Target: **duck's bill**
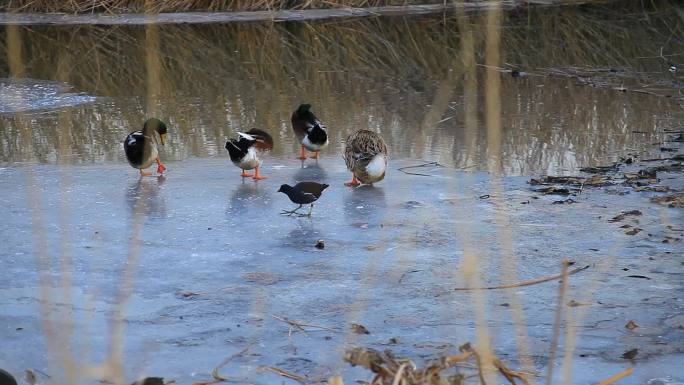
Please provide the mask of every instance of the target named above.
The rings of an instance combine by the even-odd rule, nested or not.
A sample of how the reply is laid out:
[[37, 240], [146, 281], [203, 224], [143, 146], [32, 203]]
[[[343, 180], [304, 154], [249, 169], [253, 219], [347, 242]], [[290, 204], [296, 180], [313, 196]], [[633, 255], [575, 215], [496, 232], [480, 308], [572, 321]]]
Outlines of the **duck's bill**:
[[160, 134], [160, 138], [162, 146], [163, 145], [165, 145], [166, 139], [166, 135], [168, 134]]

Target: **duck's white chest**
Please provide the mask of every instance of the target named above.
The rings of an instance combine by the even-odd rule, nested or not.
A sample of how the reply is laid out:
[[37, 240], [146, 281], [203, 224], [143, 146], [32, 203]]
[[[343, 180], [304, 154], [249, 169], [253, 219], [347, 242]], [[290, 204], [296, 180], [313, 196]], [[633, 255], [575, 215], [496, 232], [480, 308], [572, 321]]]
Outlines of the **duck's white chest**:
[[261, 162], [258, 156], [258, 152], [254, 147], [250, 147], [248, 150], [246, 155], [239, 161], [234, 163], [240, 168], [244, 170], [250, 170], [260, 165]]
[[319, 151], [326, 147], [328, 145], [329, 141], [326, 137], [326, 141], [322, 144], [315, 144], [310, 141], [308, 135], [306, 135], [302, 140], [302, 145], [308, 150], [313, 152], [314, 151]]

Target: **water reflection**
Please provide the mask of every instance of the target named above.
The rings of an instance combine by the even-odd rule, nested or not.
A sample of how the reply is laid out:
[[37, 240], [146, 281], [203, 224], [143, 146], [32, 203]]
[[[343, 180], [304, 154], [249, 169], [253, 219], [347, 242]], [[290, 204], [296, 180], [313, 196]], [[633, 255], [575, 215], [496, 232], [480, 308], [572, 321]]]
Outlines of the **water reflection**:
[[370, 222], [377, 223], [381, 222], [387, 207], [385, 196], [385, 192], [383, 188], [378, 186], [363, 185], [356, 188], [350, 188], [343, 194], [344, 208], [344, 214], [348, 219], [348, 223], [354, 226], [365, 226]]
[[[238, 24], [160, 25], [152, 32], [137, 26], [34, 26], [20, 29], [21, 45], [30, 55], [24, 73], [35, 82], [56, 80], [58, 63], [71, 63], [60, 71], [82, 97], [105, 97], [93, 104], [64, 107], [71, 111], [74, 127], [82, 127], [70, 138], [74, 162], [124, 161], [119, 143], [128, 131], [146, 118], [144, 111], [152, 111], [172, 127], [169, 146], [164, 150], [169, 159], [181, 160], [188, 156], [211, 156], [223, 152], [223, 141], [237, 130], [256, 126], [270, 131], [275, 139], [274, 155], [291, 156], [297, 148], [289, 123], [290, 112], [301, 102], [311, 102], [320, 118], [330, 127], [331, 144], [323, 156], [340, 156], [344, 138], [353, 130], [367, 128], [381, 132], [395, 157], [433, 160], [459, 167], [486, 169], [486, 129], [482, 109], [478, 109], [478, 131], [466, 131], [463, 74], [458, 18], [453, 16], [444, 17], [387, 18], [303, 23], [299, 22]], [[501, 156], [504, 172], [511, 174], [566, 170], [605, 162], [606, 155], [631, 146], [641, 150], [662, 139], [662, 129], [675, 128], [672, 114], [679, 109], [673, 100], [576, 85], [576, 80], [532, 76], [514, 78], [503, 72], [501, 101], [503, 126]], [[672, 34], [667, 25], [677, 25], [673, 6], [663, 3], [645, 19], [631, 2], [624, 2], [623, 12], [597, 7], [586, 9], [571, 7], [533, 10], [508, 14], [502, 44], [504, 62], [533, 73], [540, 68], [574, 64], [633, 68], [639, 71], [665, 71], [652, 43]], [[57, 137], [60, 131], [56, 115], [33, 115], [30, 122], [34, 152], [23, 151], [15, 139], [18, 124], [14, 118], [0, 115], [0, 162], [36, 160], [45, 163], [60, 157]], [[466, 28], [475, 38], [476, 56], [483, 52], [484, 21], [475, 14]], [[684, 52], [684, 41], [671, 39], [666, 50], [673, 53]], [[619, 28], [625, 35], [617, 41], [603, 38]], [[0, 68], [8, 67], [7, 57], [1, 57]], [[478, 85], [483, 85], [483, 74], [478, 70]], [[154, 66], [153, 78], [143, 69]], [[670, 60], [684, 62], [684, 57], [674, 55]]]
[[166, 180], [165, 176], [161, 175], [156, 177], [146, 177], [140, 178], [135, 182], [131, 183], [126, 193], [126, 198], [132, 217], [136, 214], [141, 213], [152, 218], [165, 218], [167, 215], [166, 200], [164, 196], [161, 192], [161, 187]]
[[302, 161], [302, 165], [293, 175], [293, 182], [310, 181], [315, 181], [321, 183], [328, 183], [327, 174], [324, 169], [320, 166], [318, 162], [309, 161]]
[[235, 188], [230, 198], [229, 204], [226, 212], [229, 217], [232, 217], [244, 215], [251, 210], [256, 210], [261, 211], [265, 205], [270, 205], [272, 193], [269, 187], [263, 187], [259, 182], [255, 182], [250, 178], [242, 178], [242, 180]]

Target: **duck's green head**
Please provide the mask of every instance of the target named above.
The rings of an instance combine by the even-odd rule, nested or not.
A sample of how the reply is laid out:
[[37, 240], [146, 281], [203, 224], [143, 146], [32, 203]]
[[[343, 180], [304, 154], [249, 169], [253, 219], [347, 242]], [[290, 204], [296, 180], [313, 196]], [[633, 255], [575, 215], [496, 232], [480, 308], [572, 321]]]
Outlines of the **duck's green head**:
[[150, 118], [144, 123], [143, 132], [146, 133], [150, 131], [150, 130], [154, 130], [159, 134], [161, 143], [163, 145], [165, 144], [167, 131], [167, 127], [164, 122], [156, 118]]
[[303, 115], [309, 113], [311, 106], [310, 104], [302, 104], [298, 107], [297, 112], [298, 115]]

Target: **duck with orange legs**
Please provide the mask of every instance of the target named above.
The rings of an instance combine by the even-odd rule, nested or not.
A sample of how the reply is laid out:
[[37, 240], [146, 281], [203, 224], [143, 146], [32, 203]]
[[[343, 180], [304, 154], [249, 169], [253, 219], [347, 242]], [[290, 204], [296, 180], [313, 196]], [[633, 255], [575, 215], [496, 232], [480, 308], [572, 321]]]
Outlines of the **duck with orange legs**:
[[352, 172], [352, 180], [344, 185], [356, 187], [362, 183], [371, 185], [384, 179], [387, 167], [388, 155], [387, 147], [383, 139], [375, 132], [363, 129], [350, 134], [346, 140], [345, 151], [343, 155], [348, 170]]
[[309, 157], [313, 159], [318, 159], [319, 152], [329, 144], [326, 128], [323, 124], [311, 111], [311, 104], [301, 104], [293, 113], [291, 119], [293, 130], [300, 144], [300, 152], [299, 159], [306, 160], [306, 150], [313, 152]]
[[[225, 147], [228, 151], [232, 162], [242, 170], [241, 177], [251, 177], [255, 180], [261, 180], [267, 177], [260, 175], [259, 170], [262, 161], [260, 157], [264, 152], [269, 151], [273, 148], [273, 139], [267, 132], [255, 128], [245, 133], [238, 132], [239, 137], [236, 139], [231, 139], [227, 141]], [[254, 174], [247, 173], [247, 170], [255, 170]]]
[[126, 138], [123, 143], [125, 154], [128, 161], [131, 166], [138, 169], [141, 177], [153, 175], [143, 170], [149, 167], [155, 162], [157, 163], [157, 173], [162, 175], [166, 168], [159, 158], [158, 147], [159, 144], [164, 145], [167, 133], [167, 126], [161, 120], [154, 118], [150, 118], [144, 124], [142, 130], [131, 132]]

